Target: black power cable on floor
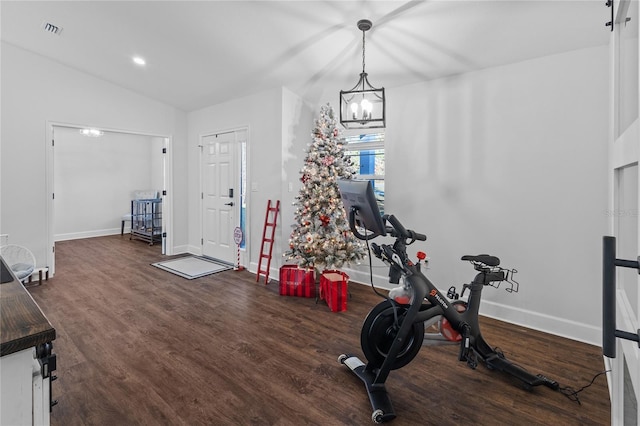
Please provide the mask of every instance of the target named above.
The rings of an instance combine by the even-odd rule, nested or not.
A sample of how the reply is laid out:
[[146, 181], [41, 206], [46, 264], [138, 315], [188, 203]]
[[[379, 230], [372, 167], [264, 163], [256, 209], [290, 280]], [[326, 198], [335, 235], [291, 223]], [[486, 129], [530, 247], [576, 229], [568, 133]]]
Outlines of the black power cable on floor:
[[579, 398], [578, 394], [592, 385], [598, 377], [607, 373], [612, 370], [605, 370], [595, 375], [590, 382], [590, 383], [584, 386], [577, 390], [575, 390], [571, 387], [568, 386], [559, 388], [559, 391], [572, 401], [576, 402], [581, 406], [581, 402]]

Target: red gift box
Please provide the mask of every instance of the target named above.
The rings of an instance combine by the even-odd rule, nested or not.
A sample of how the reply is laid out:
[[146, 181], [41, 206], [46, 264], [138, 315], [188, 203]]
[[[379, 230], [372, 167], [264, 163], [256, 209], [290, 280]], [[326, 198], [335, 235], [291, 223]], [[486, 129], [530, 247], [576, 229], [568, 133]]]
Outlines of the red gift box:
[[306, 269], [300, 268], [296, 265], [283, 265], [280, 269], [280, 276], [279, 289], [280, 295], [291, 296], [307, 297], [311, 298], [315, 297], [316, 292], [315, 283], [315, 274], [313, 269]]
[[347, 274], [341, 271], [331, 270], [325, 270], [320, 277], [320, 298], [325, 300], [332, 312], [346, 311], [347, 307], [347, 285], [349, 278]]

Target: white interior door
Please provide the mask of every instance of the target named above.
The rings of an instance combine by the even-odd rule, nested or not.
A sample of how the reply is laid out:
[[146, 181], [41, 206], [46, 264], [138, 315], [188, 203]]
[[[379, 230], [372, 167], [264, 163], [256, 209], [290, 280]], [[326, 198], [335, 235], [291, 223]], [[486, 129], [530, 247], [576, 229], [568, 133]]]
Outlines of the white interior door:
[[239, 190], [238, 185], [239, 181], [236, 153], [236, 132], [225, 133], [203, 136], [201, 140], [202, 212], [202, 252], [204, 256], [210, 257], [234, 264], [236, 249], [233, 237], [233, 232], [238, 223], [237, 215]]
[[[609, 196], [610, 233], [616, 237], [616, 258], [634, 260], [639, 256], [640, 222], [640, 179], [638, 171], [638, 161], [640, 149], [639, 100], [639, 64], [640, 50], [638, 42], [638, 26], [640, 18], [637, 1], [615, 1], [613, 6], [614, 20], [610, 47], [612, 61], [611, 74], [612, 78], [611, 93], [611, 122]], [[622, 339], [616, 339], [616, 358], [609, 360], [612, 419], [612, 425], [637, 425], [639, 418], [638, 403], [640, 399], [640, 350], [637, 343]], [[637, 270], [618, 267], [616, 271], [616, 329], [635, 333], [640, 327], [640, 277]]]

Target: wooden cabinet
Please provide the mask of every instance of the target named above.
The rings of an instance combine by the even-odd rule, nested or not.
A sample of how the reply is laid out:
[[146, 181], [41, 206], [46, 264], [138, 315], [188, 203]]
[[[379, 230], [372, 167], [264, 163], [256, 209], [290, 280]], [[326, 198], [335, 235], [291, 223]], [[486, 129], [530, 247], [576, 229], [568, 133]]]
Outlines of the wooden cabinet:
[[48, 425], [50, 409], [55, 403], [51, 398], [51, 381], [56, 377], [52, 374], [56, 369], [56, 357], [52, 352], [52, 342], [56, 337], [54, 329], [23, 285], [6, 266], [4, 259], [0, 257], [3, 273], [0, 285], [0, 355], [0, 425]]

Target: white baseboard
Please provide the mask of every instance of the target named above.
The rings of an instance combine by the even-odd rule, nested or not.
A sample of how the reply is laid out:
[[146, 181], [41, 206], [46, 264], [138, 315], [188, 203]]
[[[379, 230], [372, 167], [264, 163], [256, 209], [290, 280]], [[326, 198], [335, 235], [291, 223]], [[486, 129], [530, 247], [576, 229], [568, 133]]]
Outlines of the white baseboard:
[[589, 344], [601, 347], [602, 331], [600, 327], [592, 326], [561, 318], [540, 313], [483, 300], [480, 309], [480, 314], [489, 317], [532, 329]]
[[173, 254], [175, 255], [180, 254], [184, 254], [186, 253], [196, 255], [201, 255], [201, 248], [197, 246], [187, 245], [181, 245], [179, 246], [174, 246], [173, 250]]
[[[271, 266], [269, 270], [269, 281], [279, 281], [279, 267], [275, 267]], [[254, 274], [257, 274], [258, 268], [258, 264], [255, 262], [250, 262], [250, 263], [247, 267], [248, 271]], [[261, 277], [261, 279], [264, 283], [264, 277]]]
[[[578, 341], [597, 346], [601, 346], [601, 328], [584, 324], [561, 318], [497, 303], [483, 299], [479, 314], [492, 318], [539, 331]], [[342, 268], [350, 276], [350, 282], [363, 285], [370, 285], [370, 277], [368, 271], [367, 273], [347, 268]], [[388, 282], [388, 277], [374, 274], [373, 279], [374, 285], [378, 288], [389, 290], [394, 286]], [[269, 278], [279, 280], [279, 273], [278, 269], [271, 268]], [[249, 266], [249, 271], [255, 274], [258, 266], [254, 261]]]
[[[483, 300], [480, 309], [480, 314], [492, 318], [539, 331], [597, 346], [601, 346], [602, 331], [600, 327], [592, 326], [561, 318], [497, 303]], [[352, 282], [369, 285], [370, 281], [369, 273], [344, 268], [345, 272], [349, 275]], [[373, 280], [376, 287], [388, 290], [393, 287], [388, 281], [388, 277], [384, 276], [374, 275]], [[439, 289], [446, 294], [446, 290]]]
[[[361, 284], [366, 285], [371, 285], [371, 277], [368, 271], [364, 272], [348, 268], [343, 268], [344, 272], [349, 275], [350, 281]], [[389, 283], [389, 279], [387, 275], [384, 276], [373, 274], [373, 283], [375, 287], [383, 289], [389, 290], [395, 286]], [[385, 273], [387, 271], [385, 268]]]
[[[122, 229], [118, 228], [112, 228], [108, 229], [96, 230], [88, 231], [71, 233], [61, 234], [54, 235], [54, 241], [62, 241], [80, 239], [97, 237], [113, 235], [120, 235]], [[126, 235], [129, 233], [125, 233], [125, 237]]]

